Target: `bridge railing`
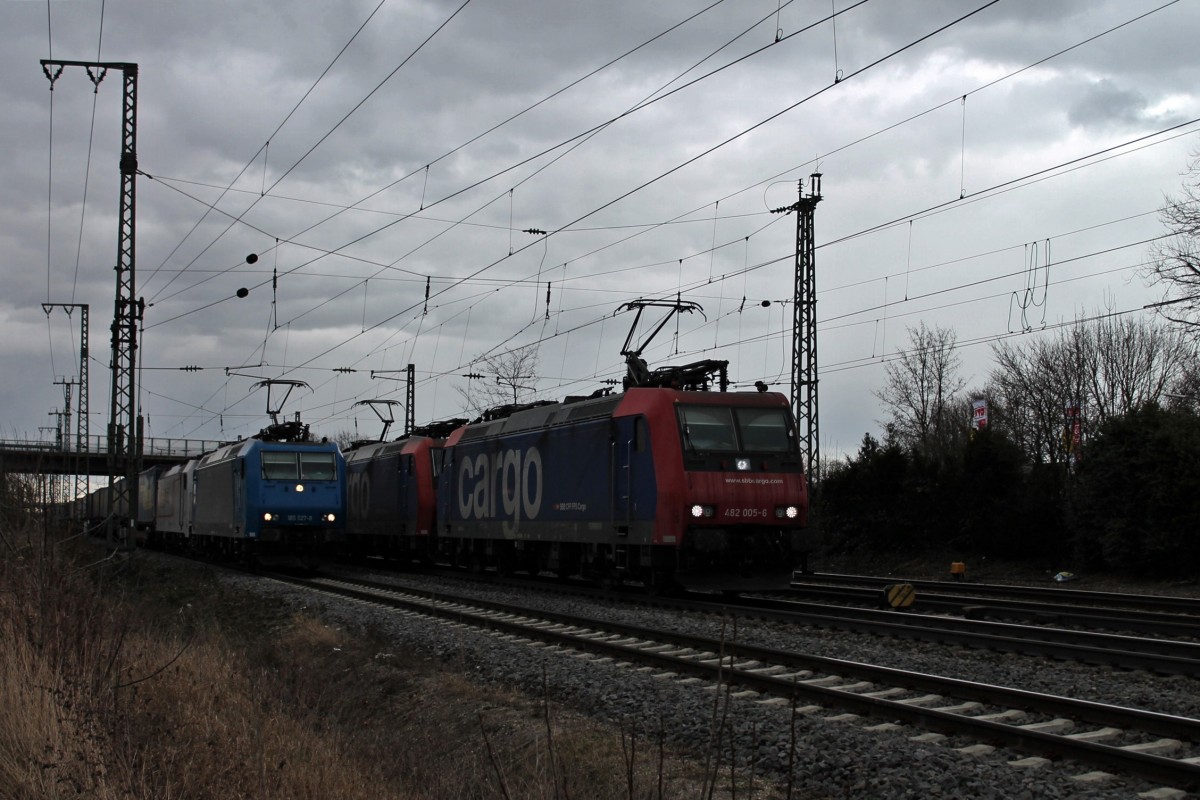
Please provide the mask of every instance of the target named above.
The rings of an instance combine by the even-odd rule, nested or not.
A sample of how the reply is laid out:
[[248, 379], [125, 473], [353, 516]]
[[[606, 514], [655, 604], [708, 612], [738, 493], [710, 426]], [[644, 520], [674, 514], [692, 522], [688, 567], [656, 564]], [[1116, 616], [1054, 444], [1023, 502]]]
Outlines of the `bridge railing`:
[[[106, 454], [108, 450], [107, 436], [88, 436], [85, 448], [78, 447], [74, 436], [61, 442], [30, 439], [0, 438], [0, 450], [35, 451], [43, 451], [47, 453], [77, 453]], [[143, 454], [152, 456], [185, 457], [195, 457], [216, 449], [227, 442], [212, 440], [196, 440], [173, 438], [151, 437], [143, 440]]]

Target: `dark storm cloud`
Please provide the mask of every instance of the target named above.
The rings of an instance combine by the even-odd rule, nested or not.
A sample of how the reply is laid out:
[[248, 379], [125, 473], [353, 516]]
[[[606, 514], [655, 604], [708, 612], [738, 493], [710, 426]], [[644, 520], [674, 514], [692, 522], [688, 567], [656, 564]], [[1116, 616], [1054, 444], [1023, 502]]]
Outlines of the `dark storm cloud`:
[[[1186, 42], [1198, 12], [1181, 3], [980, 93], [975, 89], [1159, 5], [1152, 2], [1002, 2], [872, 70], [831, 87], [837, 69], [846, 76], [974, 8], [957, 2], [867, 3], [826, 24], [782, 41], [830, 12], [806, 3], [725, 2], [554, 98], [547, 97], [709, 4], [472, 2], [421, 48], [461, 3], [386, 1], [321, 82], [315, 82], [379, 2], [109, 3], [101, 57], [139, 63], [139, 156], [138, 211], [138, 282], [148, 301], [146, 359], [147, 410], [158, 433], [206, 432], [261, 428], [259, 400], [246, 398], [246, 379], [224, 379], [223, 366], [265, 362], [262, 373], [309, 380], [317, 390], [302, 401], [326, 425], [348, 428], [353, 399], [395, 389], [338, 367], [395, 368], [418, 363], [420, 419], [452, 414], [453, 387], [467, 360], [492, 348], [543, 341], [544, 395], [552, 397], [573, 378], [596, 381], [616, 371], [628, 320], [612, 312], [637, 294], [683, 290], [703, 301], [710, 320], [689, 319], [655, 348], [654, 359], [729, 357], [740, 377], [773, 376], [787, 365], [787, 306], [755, 307], [755, 299], [790, 295], [793, 219], [767, 213], [794, 200], [797, 185], [822, 154], [826, 198], [818, 212], [819, 239], [828, 242], [1196, 114], [1196, 55]], [[35, 429], [56, 396], [46, 365], [52, 348], [39, 302], [72, 294], [93, 306], [94, 407], [99, 409], [114, 278], [119, 75], [102, 85], [91, 133], [92, 88], [81, 72], [65, 73], [54, 94], [54, 184], [49, 186], [49, 91], [36, 61], [48, 55], [47, 4], [56, 58], [95, 59], [100, 3], [0, 2], [6, 126], [0, 133], [10, 157], [0, 191], [0, 241], [6, 249], [3, 367], [47, 378], [38, 397], [4, 396], [14, 428]], [[821, 342], [829, 365], [895, 348], [909, 322], [961, 325], [960, 340], [1004, 328], [1004, 301], [941, 311], [909, 302], [871, 312], [912, 271], [910, 286], [941, 290], [991, 273], [917, 268], [1145, 211], [1174, 186], [1187, 144], [1181, 142], [1027, 192], [821, 250], [823, 319], [833, 320]], [[823, 377], [828, 410], [860, 407], [882, 371], [877, 367]], [[568, 153], [571, 138], [766, 44], [768, 50], [611, 124]], [[858, 441], [877, 413], [863, 410], [825, 421], [843, 443]], [[79, 247], [81, 180], [90, 137], [94, 141], [87, 219]], [[700, 155], [824, 88], [825, 92], [709, 155]], [[54, 369], [62, 373], [70, 345], [63, 328], [53, 336]], [[1127, 190], [1104, 206], [1094, 185], [1120, 179]], [[1060, 310], [1097, 303], [1095, 291], [1061, 296]], [[580, 220], [572, 229], [539, 239], [521, 229], [554, 229]], [[472, 138], [544, 99], [496, 132], [467, 145]], [[176, 367], [193, 362], [210, 369], [181, 375]], [[545, 282], [553, 283], [547, 321]]]

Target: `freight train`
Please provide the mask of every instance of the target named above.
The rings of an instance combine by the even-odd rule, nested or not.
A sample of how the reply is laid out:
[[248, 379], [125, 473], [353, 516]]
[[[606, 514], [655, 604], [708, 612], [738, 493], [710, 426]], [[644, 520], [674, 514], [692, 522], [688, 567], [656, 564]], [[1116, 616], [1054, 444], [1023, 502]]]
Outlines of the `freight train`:
[[[235, 443], [140, 481], [139, 512], [149, 542], [240, 558], [292, 552], [450, 564], [469, 569], [582, 576], [606, 586], [629, 580], [656, 589], [695, 573], [743, 574], [766, 567], [786, 567], [806, 548], [808, 493], [795, 421], [786, 398], [777, 392], [727, 392], [726, 362], [708, 361], [650, 371], [626, 342], [628, 370], [624, 391], [492, 409], [474, 421], [452, 420], [415, 430], [395, 441], [360, 444], [342, 453], [332, 444], [257, 438]], [[153, 514], [140, 510], [152, 496]]]

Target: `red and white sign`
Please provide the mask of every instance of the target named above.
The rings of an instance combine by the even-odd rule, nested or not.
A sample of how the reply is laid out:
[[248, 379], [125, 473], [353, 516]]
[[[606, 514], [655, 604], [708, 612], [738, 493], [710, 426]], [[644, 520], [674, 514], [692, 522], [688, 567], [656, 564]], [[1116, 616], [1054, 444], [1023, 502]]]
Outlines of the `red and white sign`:
[[1082, 426], [1082, 411], [1080, 406], [1068, 403], [1065, 407], [1066, 429], [1064, 437], [1068, 456], [1075, 461], [1079, 460], [1081, 452]]
[[987, 400], [974, 400], [972, 403], [972, 418], [971, 425], [973, 429], [982, 429], [986, 428], [988, 420]]

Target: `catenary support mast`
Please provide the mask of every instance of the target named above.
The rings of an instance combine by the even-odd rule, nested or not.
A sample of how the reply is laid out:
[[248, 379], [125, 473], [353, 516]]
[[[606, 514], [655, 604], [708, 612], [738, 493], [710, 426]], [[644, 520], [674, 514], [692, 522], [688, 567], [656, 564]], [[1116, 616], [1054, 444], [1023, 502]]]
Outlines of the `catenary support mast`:
[[799, 430], [800, 444], [808, 477], [811, 483], [819, 480], [818, 376], [814, 220], [816, 204], [821, 201], [821, 173], [813, 173], [810, 177], [810, 191], [805, 195], [803, 180], [799, 184], [799, 199], [792, 208], [797, 211], [797, 224], [791, 395]]
[[75, 476], [72, 498], [77, 498], [87, 494], [88, 484], [88, 476], [81, 463], [82, 455], [89, 450], [89, 379], [88, 375], [89, 357], [89, 304], [43, 303], [42, 308], [48, 316], [55, 308], [63, 308], [70, 317], [76, 309], [80, 312], [80, 336], [78, 384], [80, 388], [78, 393], [75, 442], [71, 445], [68, 429], [67, 445], [66, 449], [75, 452], [73, 467]]
[[108, 531], [109, 538], [124, 541], [131, 519], [136, 512], [134, 505], [142, 452], [142, 420], [137, 407], [136, 376], [138, 327], [143, 316], [144, 302], [136, 295], [135, 246], [137, 156], [136, 152], [137, 88], [138, 67], [135, 63], [41, 60], [43, 70], [51, 82], [51, 90], [64, 67], [84, 67], [97, 90], [109, 70], [121, 71], [123, 77], [122, 120], [122, 147], [119, 166], [121, 180], [114, 316], [112, 327], [111, 388], [110, 414], [107, 432], [107, 453], [111, 507]]

